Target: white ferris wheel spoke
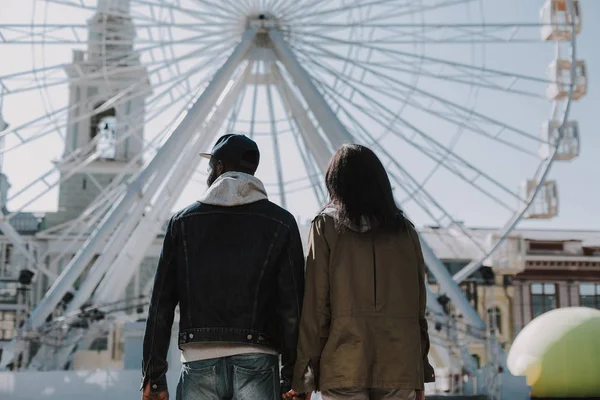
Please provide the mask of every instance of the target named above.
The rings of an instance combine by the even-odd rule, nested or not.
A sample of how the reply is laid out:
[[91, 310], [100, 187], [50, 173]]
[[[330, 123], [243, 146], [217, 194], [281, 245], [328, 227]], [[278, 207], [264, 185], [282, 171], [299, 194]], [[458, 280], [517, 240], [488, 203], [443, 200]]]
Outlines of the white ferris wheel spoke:
[[[174, 11], [197, 18], [201, 21], [214, 22], [215, 19], [234, 20], [234, 18], [231, 14], [231, 10], [221, 6], [219, 2], [215, 2], [203, 0], [193, 0], [196, 2], [208, 6], [211, 11], [210, 18], [205, 14], [201, 10], [186, 8], [176, 4], [146, 0], [132, 0], [132, 4], [136, 4], [156, 7], [160, 9], [165, 9], [170, 11]], [[214, 12], [216, 9], [225, 13], [218, 12]]]
[[[423, 90], [419, 90], [415, 87], [397, 80], [389, 75], [383, 75], [375, 72], [366, 66], [355, 64], [365, 70], [382, 79], [384, 85], [395, 84], [405, 87], [408, 91], [412, 91], [424, 96], [424, 97], [433, 99], [446, 106], [453, 112], [471, 114], [474, 116], [481, 118], [481, 120], [497, 126], [503, 130], [513, 131], [524, 136], [528, 139], [538, 142], [544, 142], [539, 138], [522, 131], [511, 128], [489, 117], [465, 108], [453, 102], [447, 101], [432, 93]], [[533, 155], [531, 151], [521, 147], [502, 139], [497, 135], [493, 135], [481, 129], [474, 129], [477, 127], [467, 127], [472, 131], [483, 135], [493, 140], [528, 154]], [[446, 117], [438, 112], [434, 112], [420, 106], [416, 106], [424, 111], [430, 113], [434, 116], [439, 118], [446, 119], [447, 121], [456, 123], [455, 121]], [[409, 99], [405, 98], [400, 100], [411, 106], [416, 104]], [[386, 93], [389, 96], [398, 98], [400, 92], [394, 90], [394, 93]], [[336, 75], [334, 70], [328, 69], [327, 72], [331, 73], [337, 77], [337, 79], [341, 79], [340, 75]], [[315, 64], [317, 66], [323, 68], [323, 65]], [[313, 57], [310, 62], [315, 62]], [[358, 83], [363, 84], [363, 82], [358, 81]]]
[[271, 85], [266, 87], [267, 98], [267, 102], [270, 120], [271, 120], [271, 131], [273, 143], [273, 148], [275, 156], [275, 163], [280, 200], [283, 208], [287, 208], [286, 193], [285, 189], [281, 156], [281, 151], [279, 143], [277, 128], [275, 120], [275, 113]]
[[[442, 103], [443, 106], [447, 108], [450, 114], [447, 114], [438, 110], [432, 110], [431, 107], [427, 107], [412, 98], [414, 96], [409, 96], [405, 93], [413, 93], [410, 88], [406, 92], [389, 85], [395, 83], [393, 79], [391, 81], [388, 79], [389, 75], [381, 74], [363, 66], [363, 71], [367, 71], [382, 81], [381, 86], [375, 85], [371, 82], [364, 88], [373, 91], [378, 89], [381, 93], [400, 101], [407, 105], [441, 119], [463, 127], [475, 133], [485, 136], [494, 141], [533, 157], [537, 158], [538, 154], [527, 148], [518, 145], [513, 142], [501, 138], [499, 134], [493, 134], [479, 127], [475, 123], [465, 124], [465, 122], [457, 121], [456, 118], [461, 118], [461, 114], [454, 108]], [[348, 76], [347, 79], [354, 81], [361, 85], [366, 85], [363, 81], [354, 79]], [[340, 75], [336, 75], [336, 80], [341, 79]], [[317, 54], [329, 58], [321, 53]], [[409, 88], [415, 86], [408, 85]], [[426, 100], [428, 96], [423, 96]], [[543, 140], [538, 139], [541, 143]], [[471, 116], [468, 117], [472, 120]], [[503, 127], [500, 134], [504, 129]], [[310, 52], [305, 53], [310, 54]], [[333, 58], [338, 59], [338, 57]]]
[[[395, 18], [406, 16], [418, 13], [426, 13], [426, 12], [473, 2], [478, 0], [456, 0], [438, 1], [430, 5], [420, 5], [409, 7], [409, 1], [405, 0], [373, 0], [367, 1], [359, 0], [355, 0], [351, 5], [338, 7], [322, 10], [318, 10], [317, 15], [320, 17], [326, 15], [330, 17], [335, 17], [341, 13], [354, 11], [358, 9], [370, 7], [377, 5], [382, 6], [388, 6], [391, 8], [389, 9], [402, 10], [396, 13], [390, 14]], [[303, 15], [300, 9], [296, 14], [289, 16], [294, 18], [295, 21], [302, 21], [308, 18], [313, 18], [313, 15]], [[403, 8], [409, 8], [407, 11], [403, 10]]]
[[[544, 141], [538, 137], [517, 128], [504, 123], [493, 118], [468, 109], [450, 100], [444, 99], [437, 95], [428, 91], [424, 90], [401, 81], [390, 75], [384, 75], [379, 73], [373, 69], [350, 60], [348, 62], [353, 64], [374, 75], [384, 78], [389, 83], [400, 86], [431, 99], [435, 100], [450, 107], [458, 112], [463, 112], [481, 118], [481, 120], [485, 121], [505, 130], [511, 131], [535, 142], [541, 143]], [[323, 66], [316, 63], [315, 64], [313, 59], [314, 66], [323, 68]], [[335, 71], [329, 70], [327, 71], [335, 76], [336, 76]], [[328, 52], [328, 51], [319, 47], [323, 51]]]
[[[461, 158], [446, 147], [420, 129], [399, 117], [397, 118], [406, 127], [414, 131], [431, 143], [440, 150], [456, 159], [460, 160], [464, 166], [469, 168], [480, 176], [484, 177], [489, 181], [505, 192], [521, 202], [525, 202], [521, 197], [490, 176]], [[483, 194], [496, 202], [507, 210], [514, 211], [515, 207], [510, 206], [483, 188], [477, 185], [475, 179], [470, 179], [441, 160], [432, 155], [430, 151], [426, 151], [423, 147], [417, 145], [411, 140], [400, 134], [401, 138], [406, 139], [405, 141], [412, 146], [434, 160], [438, 166], [441, 166], [475, 188]], [[387, 114], [393, 118], [396, 114], [382, 103], [366, 93], [361, 89], [346, 81], [348, 85], [353, 86], [357, 93], [358, 93], [369, 102], [375, 105], [376, 109]], [[335, 90], [320, 79], [313, 77], [316, 81], [320, 82], [322, 88], [326, 88], [330, 91], [330, 95], [335, 94]], [[374, 114], [370, 113], [368, 117], [384, 126], [384, 122]], [[351, 112], [346, 111], [342, 105], [342, 109], [348, 118], [354, 119]], [[327, 68], [322, 65], [318, 66], [322, 68]]]
[[[401, 60], [401, 64], [405, 65], [409, 68], [404, 68], [398, 65], [397, 62], [373, 62], [355, 61], [354, 65], [362, 69], [366, 72], [368, 71], [374, 73], [378, 70], [384, 69], [390, 72], [403, 72], [411, 74], [416, 74], [433, 79], [449, 81], [466, 86], [476, 86], [482, 88], [511, 93], [541, 99], [546, 98], [542, 94], [530, 91], [515, 89], [513, 87], [519, 78], [514, 78], [508, 85], [504, 86], [493, 82], [482, 76], [486, 69], [482, 66], [479, 70], [481, 74], [475, 74], [470, 71], [465, 74], [440, 74], [433, 71], [427, 71], [422, 68], [417, 68], [411, 63]], [[324, 50], [319, 52], [303, 48], [302, 52], [316, 56], [336, 59], [337, 60], [345, 60], [343, 56]], [[369, 65], [372, 69], [363, 68], [363, 65]], [[473, 81], [474, 78], [481, 82]], [[377, 72], [381, 74], [384, 72]]]
[[[360, 47], [384, 54], [391, 54], [421, 61], [426, 61], [435, 64], [440, 64], [467, 70], [481, 71], [481, 67], [450, 60], [444, 59], [412, 53], [398, 49], [375, 46], [361, 42], [353, 41], [349, 41], [329, 36], [314, 34], [308, 34], [308, 36], [314, 36], [323, 39], [324, 42], [330, 42], [330, 44], [344, 45]], [[547, 84], [553, 82], [545, 78], [536, 77], [519, 73], [490, 68], [486, 68], [485, 72], [493, 75], [515, 78]], [[315, 46], [315, 44], [307, 41], [302, 42]], [[301, 52], [302, 48], [297, 49]]]

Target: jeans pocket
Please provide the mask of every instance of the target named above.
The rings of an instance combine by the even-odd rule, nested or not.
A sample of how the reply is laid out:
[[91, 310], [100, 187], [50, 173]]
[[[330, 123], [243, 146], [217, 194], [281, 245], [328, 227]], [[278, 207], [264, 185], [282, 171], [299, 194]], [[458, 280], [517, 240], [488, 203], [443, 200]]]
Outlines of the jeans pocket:
[[280, 396], [279, 389], [279, 380], [278, 365], [272, 365], [266, 368], [254, 369], [233, 365], [234, 383], [234, 400], [252, 400], [256, 399], [273, 400], [278, 400]]
[[178, 388], [177, 400], [219, 400], [217, 389], [217, 382], [216, 365], [202, 367], [194, 363], [188, 363], [183, 365]]

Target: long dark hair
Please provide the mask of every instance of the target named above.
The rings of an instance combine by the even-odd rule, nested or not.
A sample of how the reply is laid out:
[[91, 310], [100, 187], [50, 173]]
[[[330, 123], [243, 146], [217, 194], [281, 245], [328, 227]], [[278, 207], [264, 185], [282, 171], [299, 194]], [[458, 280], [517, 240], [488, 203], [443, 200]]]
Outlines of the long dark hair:
[[383, 165], [375, 153], [365, 146], [353, 144], [345, 145], [339, 149], [330, 161], [326, 175], [326, 184], [331, 202], [328, 207], [335, 208], [338, 227], [351, 226], [360, 227], [363, 219], [366, 218], [372, 228], [377, 230], [394, 231], [405, 227], [405, 217], [395, 202], [389, 178]]

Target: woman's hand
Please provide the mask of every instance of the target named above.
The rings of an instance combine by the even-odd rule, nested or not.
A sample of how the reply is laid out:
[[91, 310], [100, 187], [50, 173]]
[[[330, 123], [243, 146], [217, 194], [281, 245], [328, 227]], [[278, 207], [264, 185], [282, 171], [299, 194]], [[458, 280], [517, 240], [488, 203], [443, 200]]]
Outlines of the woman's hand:
[[420, 390], [416, 390], [416, 395], [415, 399], [418, 400], [425, 400], [425, 396], [424, 391]]
[[295, 392], [293, 389], [282, 395], [282, 399], [301, 399], [310, 400], [312, 396], [312, 393], [308, 393], [302, 394], [302, 393]]

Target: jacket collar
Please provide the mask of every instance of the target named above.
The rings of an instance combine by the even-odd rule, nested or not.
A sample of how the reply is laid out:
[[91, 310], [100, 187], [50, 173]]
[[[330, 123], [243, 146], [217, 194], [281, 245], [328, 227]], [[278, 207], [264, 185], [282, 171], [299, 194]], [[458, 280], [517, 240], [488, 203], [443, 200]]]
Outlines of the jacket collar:
[[[357, 226], [353, 224], [343, 224], [348, 228], [353, 231], [360, 233], [364, 233], [369, 231], [372, 229], [372, 225], [366, 216], [361, 217], [360, 226]], [[338, 215], [338, 211], [335, 207], [330, 205], [323, 209], [322, 214], [326, 215], [332, 218], [336, 221], [339, 221]]]

